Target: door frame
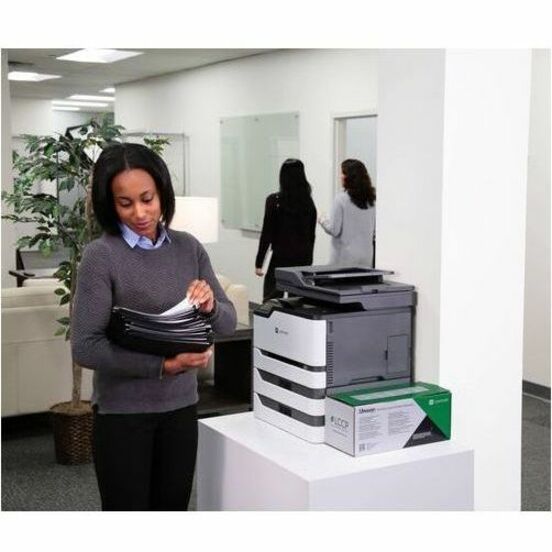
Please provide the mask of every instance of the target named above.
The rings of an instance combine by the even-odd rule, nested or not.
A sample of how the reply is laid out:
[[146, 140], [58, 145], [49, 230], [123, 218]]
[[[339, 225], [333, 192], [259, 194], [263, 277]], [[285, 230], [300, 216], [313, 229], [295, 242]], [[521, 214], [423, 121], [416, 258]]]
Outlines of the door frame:
[[342, 159], [345, 146], [345, 126], [346, 120], [350, 119], [372, 117], [378, 117], [378, 112], [374, 109], [367, 109], [359, 111], [332, 114], [333, 136], [333, 149], [332, 156], [333, 160], [332, 167], [332, 174], [331, 176], [333, 184], [332, 188], [335, 194], [340, 191], [340, 160]]

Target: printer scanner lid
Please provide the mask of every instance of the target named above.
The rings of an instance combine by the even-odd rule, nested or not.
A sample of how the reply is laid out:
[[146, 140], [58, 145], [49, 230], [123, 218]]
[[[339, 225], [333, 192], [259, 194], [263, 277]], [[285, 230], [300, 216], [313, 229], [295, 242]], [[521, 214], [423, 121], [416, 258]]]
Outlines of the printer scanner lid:
[[393, 274], [392, 271], [382, 270], [364, 267], [347, 267], [328, 265], [317, 265], [315, 266], [284, 267], [275, 269], [276, 284], [278, 289], [297, 295], [334, 303], [341, 303], [362, 302], [362, 298], [376, 294], [383, 294], [405, 292], [413, 292], [415, 286], [384, 280], [385, 275]]

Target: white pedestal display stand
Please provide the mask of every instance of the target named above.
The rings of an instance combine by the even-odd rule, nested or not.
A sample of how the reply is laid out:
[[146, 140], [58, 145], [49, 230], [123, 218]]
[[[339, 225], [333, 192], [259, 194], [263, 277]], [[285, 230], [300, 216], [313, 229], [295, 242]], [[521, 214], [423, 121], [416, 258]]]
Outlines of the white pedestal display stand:
[[472, 510], [474, 490], [473, 451], [453, 441], [447, 441], [384, 453], [354, 458], [325, 444], [312, 444], [258, 419], [251, 412], [202, 420], [199, 423], [199, 444], [197, 468], [198, 510]]

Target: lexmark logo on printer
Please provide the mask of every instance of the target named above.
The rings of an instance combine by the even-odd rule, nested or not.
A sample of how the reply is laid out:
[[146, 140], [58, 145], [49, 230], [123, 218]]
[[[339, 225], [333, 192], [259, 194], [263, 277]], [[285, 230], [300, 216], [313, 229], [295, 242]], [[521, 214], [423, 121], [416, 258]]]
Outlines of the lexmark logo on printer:
[[282, 329], [278, 327], [275, 327], [275, 333], [284, 335], [288, 335], [288, 333], [287, 331]]

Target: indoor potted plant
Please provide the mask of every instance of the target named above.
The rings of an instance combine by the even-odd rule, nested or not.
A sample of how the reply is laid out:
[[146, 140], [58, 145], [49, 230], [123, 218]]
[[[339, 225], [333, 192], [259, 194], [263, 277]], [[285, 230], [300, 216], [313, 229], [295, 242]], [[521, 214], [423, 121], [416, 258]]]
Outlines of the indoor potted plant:
[[[79, 265], [84, 248], [88, 242], [99, 236], [100, 230], [92, 211], [90, 196], [91, 174], [94, 162], [103, 148], [109, 143], [122, 140], [123, 127], [111, 123], [106, 116], [101, 121], [91, 120], [83, 125], [68, 130], [65, 135], [47, 136], [24, 136], [25, 150], [23, 154], [13, 153], [14, 182], [13, 192], [2, 192], [2, 198], [12, 212], [1, 217], [17, 223], [33, 223], [33, 230], [18, 239], [16, 245], [20, 248], [37, 247], [46, 257], [63, 246], [69, 253], [69, 258], [59, 263], [55, 276], [62, 285], [54, 291], [59, 296], [61, 305], [68, 304], [68, 316], [59, 319], [60, 327], [55, 335], [65, 334], [66, 339], [70, 339], [70, 321]], [[72, 361], [73, 384], [71, 401], [55, 404], [51, 409], [54, 431], [56, 458], [59, 463], [70, 464], [89, 462], [91, 457], [92, 412], [90, 402], [81, 400], [82, 367]], [[159, 154], [168, 142], [165, 138], [152, 137], [144, 139], [145, 143]], [[55, 183], [55, 190], [52, 194], [37, 190], [38, 183]], [[68, 200], [60, 201], [65, 193]]]

